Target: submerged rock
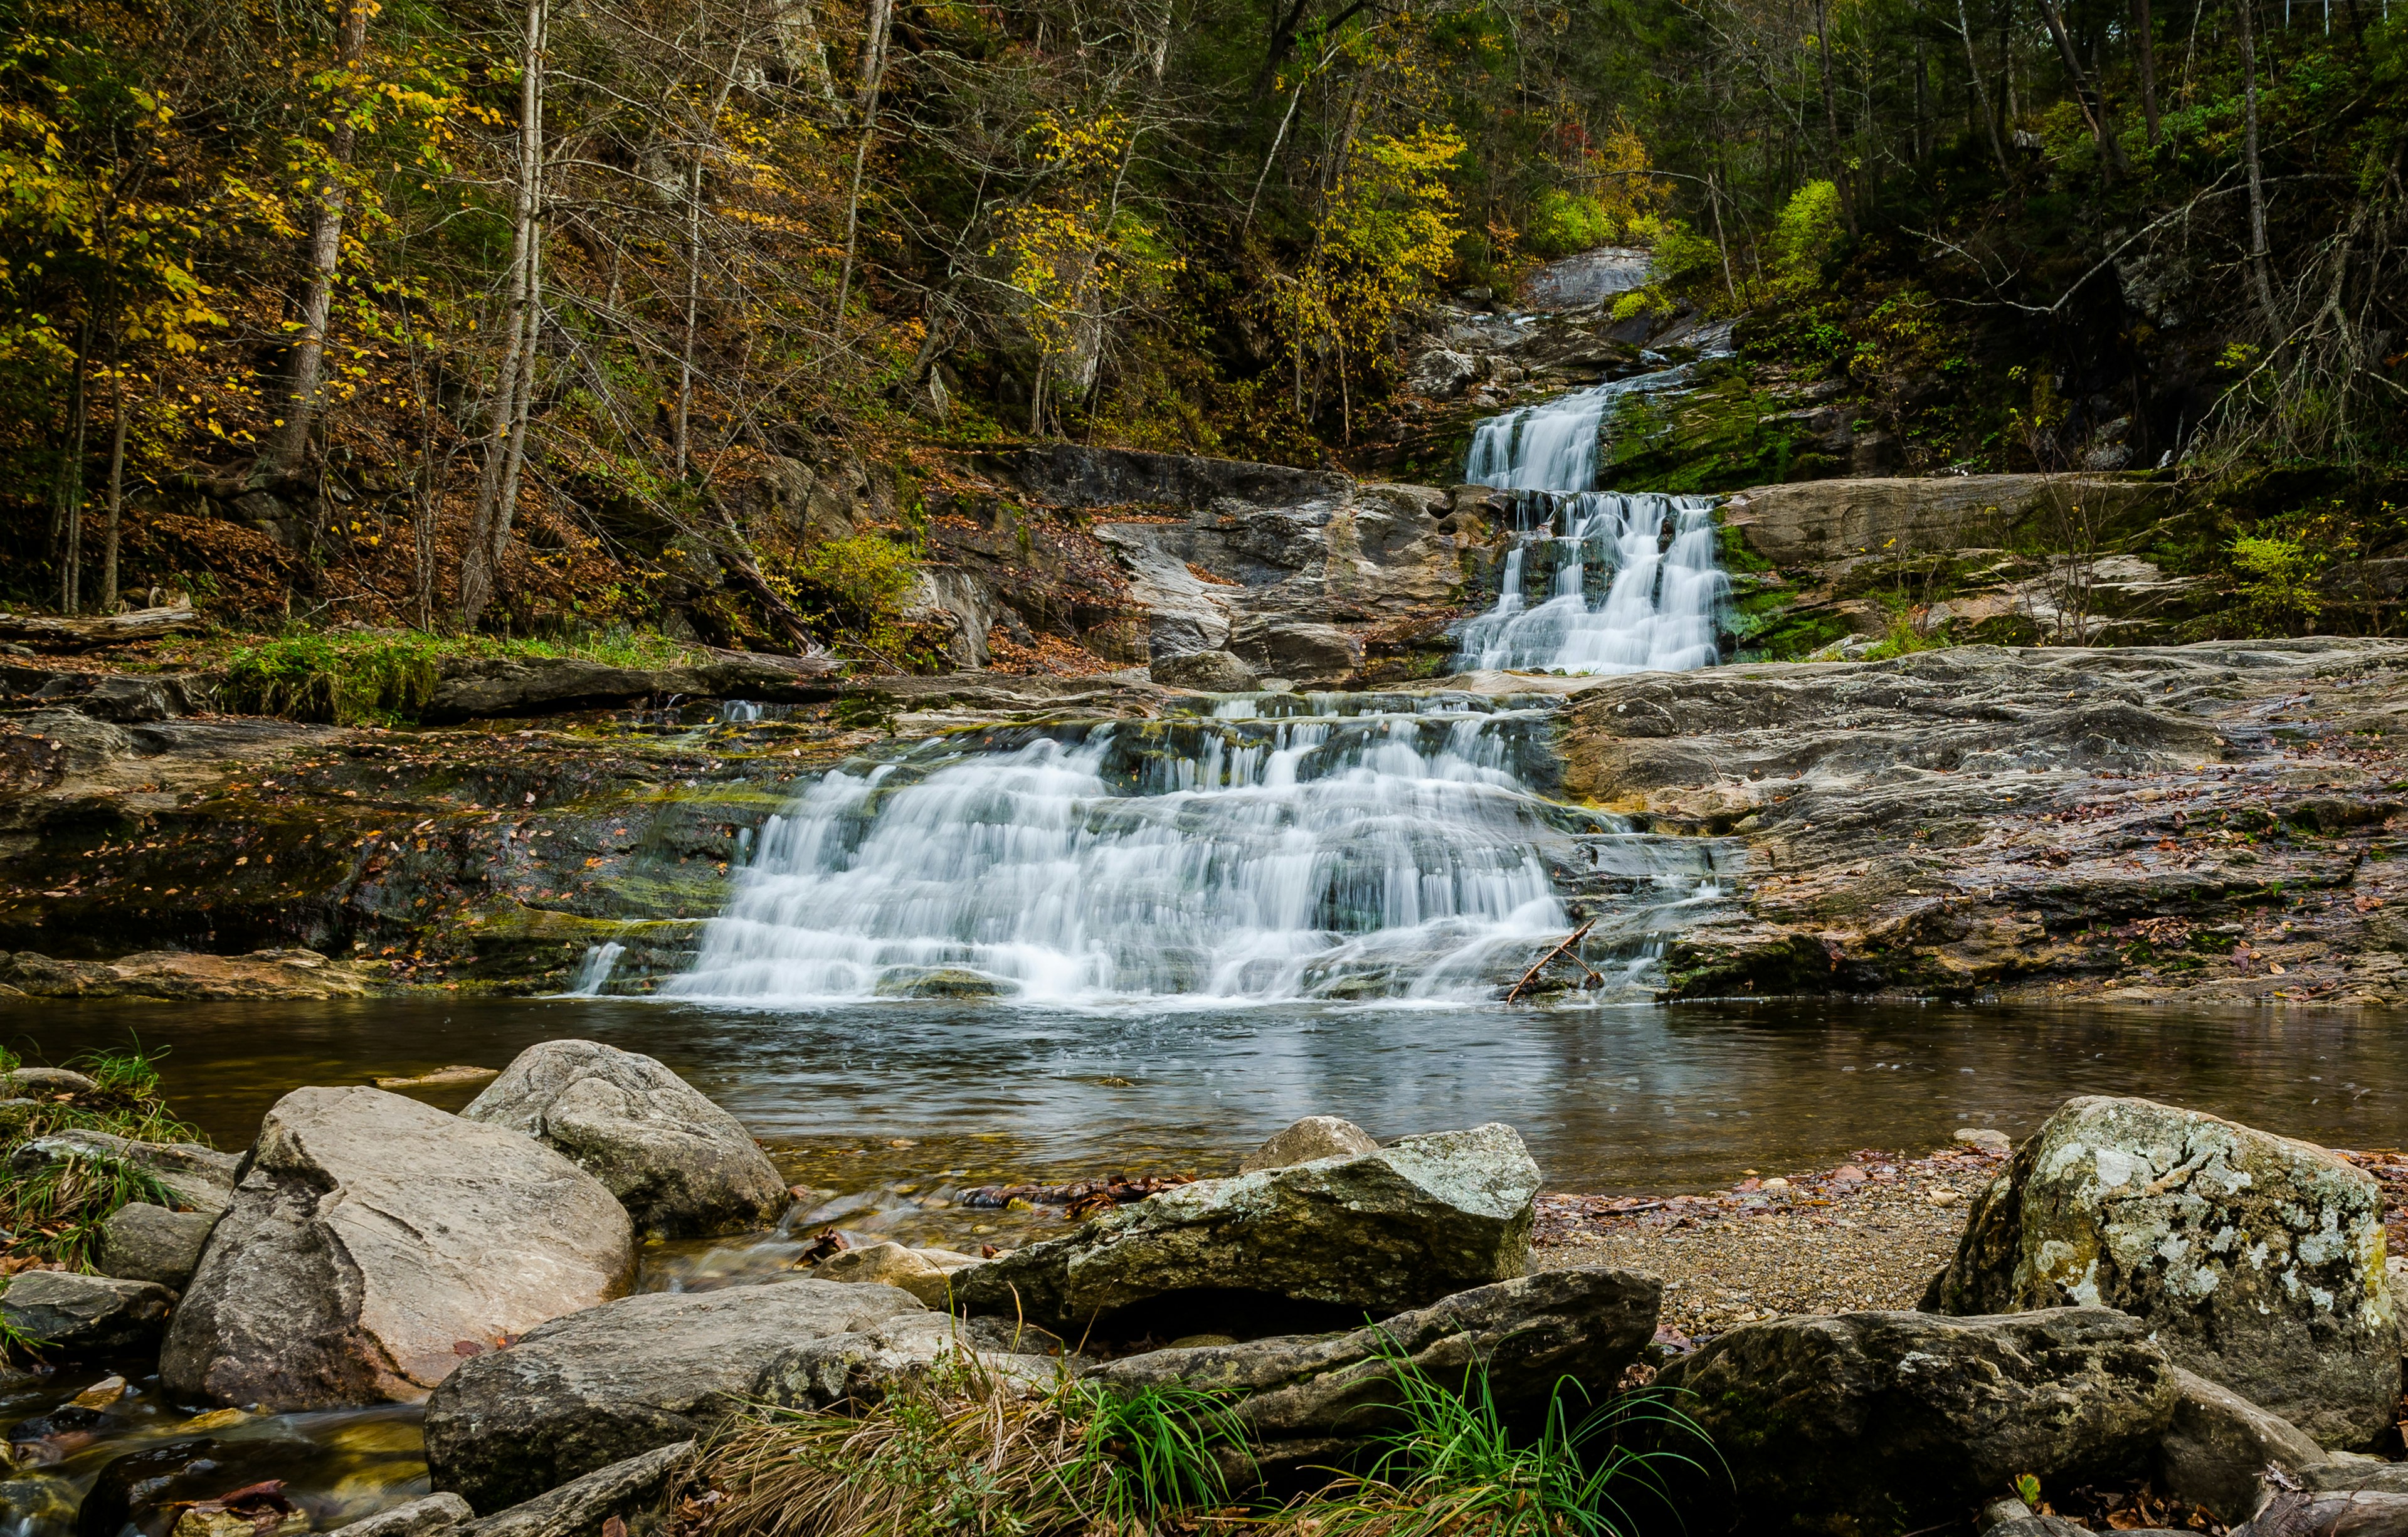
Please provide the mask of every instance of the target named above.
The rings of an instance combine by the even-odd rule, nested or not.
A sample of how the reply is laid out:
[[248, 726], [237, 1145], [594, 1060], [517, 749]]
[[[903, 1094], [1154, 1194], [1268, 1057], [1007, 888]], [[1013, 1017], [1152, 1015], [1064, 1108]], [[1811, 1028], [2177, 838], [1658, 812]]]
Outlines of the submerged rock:
[[122, 1279], [150, 1282], [180, 1292], [197, 1270], [208, 1241], [217, 1223], [217, 1213], [179, 1213], [150, 1202], [130, 1202], [102, 1223], [94, 1263], [102, 1273]]
[[875, 1402], [899, 1385], [947, 1368], [974, 1371], [1019, 1383], [1040, 1394], [1077, 1372], [1085, 1362], [1048, 1331], [1013, 1321], [992, 1318], [960, 1319], [943, 1312], [896, 1314], [866, 1330], [820, 1339], [781, 1352], [762, 1374], [756, 1396], [773, 1405], [816, 1409]]
[[1748, 1511], [1776, 1513], [1801, 1529], [1850, 1517], [1881, 1530], [1948, 1519], [2027, 1472], [2052, 1484], [2116, 1473], [2155, 1446], [2175, 1410], [2174, 1370], [2139, 1320], [2106, 1308], [2072, 1308], [1981, 1317], [1947, 1317], [1899, 1311], [1794, 1316], [1739, 1327], [1665, 1368], [1657, 1379], [1707, 1434], [1732, 1483], [1713, 1486]]
[[154, 1346], [164, 1332], [174, 1297], [165, 1286], [144, 1281], [42, 1271], [22, 1272], [7, 1280], [0, 1296], [0, 1316], [18, 1336], [41, 1343], [44, 1354], [71, 1357], [105, 1357], [144, 1352]]
[[1348, 1157], [1377, 1152], [1378, 1142], [1352, 1122], [1335, 1116], [1315, 1115], [1301, 1118], [1269, 1138], [1240, 1162], [1240, 1174], [1291, 1166], [1327, 1157]]
[[1089, 1368], [1083, 1377], [1125, 1391], [1178, 1385], [1239, 1398], [1235, 1413], [1276, 1460], [1276, 1443], [1359, 1438], [1398, 1423], [1395, 1386], [1399, 1354], [1440, 1385], [1458, 1389], [1476, 1366], [1498, 1408], [1516, 1420], [1541, 1413], [1564, 1378], [1574, 1379], [1589, 1398], [1571, 1398], [1575, 1420], [1590, 1401], [1601, 1402], [1655, 1335], [1662, 1285], [1656, 1278], [1604, 1267], [1550, 1271], [1459, 1292], [1433, 1305], [1338, 1336], [1304, 1335], [1147, 1352]]
[[1965, 1314], [2076, 1303], [2114, 1307], [2143, 1319], [2172, 1359], [2288, 1420], [2327, 1446], [2366, 1446], [2388, 1427], [2402, 1386], [2397, 1324], [2383, 1265], [2380, 1188], [2371, 1177], [2315, 1146], [2145, 1099], [2088, 1097], [2068, 1101], [1976, 1200], [1956, 1255], [1932, 1285], [1926, 1308]]
[[76, 1515], [75, 1537], [118, 1537], [130, 1527], [142, 1537], [169, 1537], [181, 1504], [214, 1499], [269, 1478], [287, 1478], [325, 1459], [322, 1450], [308, 1442], [286, 1436], [256, 1439], [189, 1438], [164, 1443], [120, 1456], [101, 1467]]
[[953, 1275], [959, 1271], [984, 1262], [980, 1257], [941, 1249], [916, 1249], [890, 1242], [836, 1253], [812, 1270], [813, 1278], [833, 1282], [869, 1283], [895, 1286], [910, 1294], [926, 1307], [940, 1308], [949, 1303]]
[[877, 996], [892, 998], [962, 998], [1005, 997], [1018, 990], [1013, 983], [963, 968], [939, 968], [915, 970], [902, 968], [882, 978], [875, 988]]
[[710, 1235], [762, 1227], [775, 1220], [788, 1199], [782, 1179], [739, 1122], [653, 1058], [585, 1040], [562, 1040], [529, 1047], [461, 1113], [463, 1119], [521, 1131], [560, 1152], [603, 1183], [644, 1230], [663, 1236]]
[[439, 1386], [428, 1401], [424, 1427], [427, 1461], [436, 1487], [460, 1493], [480, 1511], [496, 1511], [631, 1456], [699, 1435], [737, 1405], [756, 1397], [766, 1368], [781, 1352], [805, 1341], [867, 1331], [893, 1315], [921, 1312], [920, 1302], [892, 1287], [797, 1280], [694, 1294], [652, 1293], [625, 1298], [533, 1329], [510, 1346], [470, 1359]]
[[954, 1296], [968, 1312], [1019, 1315], [1070, 1337], [1141, 1308], [1197, 1326], [1198, 1312], [1226, 1312], [1267, 1333], [1301, 1315], [1342, 1323], [1389, 1314], [1471, 1287], [1519, 1276], [1527, 1267], [1538, 1170], [1513, 1128], [1494, 1123], [1469, 1130], [1405, 1138], [1371, 1153], [1184, 1185], [1098, 1216], [1069, 1235], [1018, 1250], [957, 1276]]
[[634, 1270], [633, 1238], [624, 1211], [599, 1183], [542, 1144], [503, 1129], [471, 1123], [389, 1092], [364, 1088], [303, 1088], [287, 1095], [267, 1113], [233, 1204], [220, 1223], [169, 1331], [160, 1374], [171, 1394], [282, 1411], [421, 1398], [472, 1354], [560, 1314], [589, 1307], [623, 1291]]

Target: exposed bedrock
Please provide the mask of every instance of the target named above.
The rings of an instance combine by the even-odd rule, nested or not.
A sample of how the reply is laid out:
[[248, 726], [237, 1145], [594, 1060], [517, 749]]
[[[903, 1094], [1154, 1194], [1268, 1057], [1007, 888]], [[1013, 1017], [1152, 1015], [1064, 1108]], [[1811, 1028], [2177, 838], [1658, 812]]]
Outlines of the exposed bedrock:
[[2380, 1004], [2408, 997], [2408, 880], [2401, 876], [2399, 729], [2408, 717], [2408, 647], [2390, 640], [2315, 639], [2121, 649], [1959, 647], [1875, 663], [1750, 666], [1555, 682], [1570, 697], [1560, 739], [1567, 792], [1666, 830], [1744, 839], [1743, 904], [1670, 937], [1665, 990], [1677, 997], [1837, 991], [2239, 1001], [2286, 998]]

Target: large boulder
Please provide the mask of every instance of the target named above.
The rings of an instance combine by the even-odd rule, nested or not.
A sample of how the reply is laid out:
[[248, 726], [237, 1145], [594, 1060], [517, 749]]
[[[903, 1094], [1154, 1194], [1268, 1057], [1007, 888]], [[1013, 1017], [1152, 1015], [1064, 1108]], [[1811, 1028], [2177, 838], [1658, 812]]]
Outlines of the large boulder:
[[101, 1273], [122, 1279], [150, 1282], [180, 1292], [195, 1272], [218, 1217], [216, 1213], [179, 1212], [150, 1202], [130, 1202], [103, 1221], [95, 1252], [95, 1267]]
[[1148, 672], [1152, 682], [1172, 687], [1211, 693], [1240, 693], [1254, 690], [1259, 683], [1254, 670], [1244, 661], [1225, 650], [1204, 650], [1152, 659]]
[[1972, 1314], [2076, 1303], [2114, 1307], [2143, 1319], [2175, 1361], [2289, 1421], [2327, 1446], [2364, 1447], [2387, 1429], [2402, 1386], [2397, 1324], [2385, 1271], [2380, 1189], [2371, 1177], [2318, 1147], [2145, 1099], [2090, 1097], [2070, 1100], [2028, 1141], [1974, 1203], [1956, 1257], [1933, 1283], [1924, 1305], [1934, 1311]]
[[1658, 1279], [1603, 1267], [1556, 1271], [1479, 1287], [1345, 1334], [1285, 1336], [1232, 1344], [1165, 1349], [1127, 1357], [1087, 1369], [1085, 1378], [1125, 1392], [1180, 1385], [1238, 1399], [1235, 1412], [1268, 1457], [1277, 1462], [1279, 1444], [1361, 1438], [1396, 1424], [1396, 1382], [1400, 1356], [1442, 1385], [1459, 1388], [1475, 1366], [1484, 1371], [1487, 1390], [1507, 1415], [1526, 1420], [1542, 1412], [1560, 1381], [1570, 1376], [1589, 1394], [1570, 1406], [1603, 1401], [1655, 1335], [1661, 1292]]
[[1086, 1363], [1049, 1332], [1015, 1321], [986, 1317], [966, 1319], [933, 1311], [894, 1314], [864, 1330], [810, 1341], [780, 1353], [762, 1374], [756, 1395], [762, 1402], [779, 1406], [821, 1409], [873, 1403], [902, 1384], [924, 1379], [944, 1365], [970, 1368], [1042, 1394]]
[[380, 1089], [308, 1087], [287, 1094], [266, 1115], [231, 1206], [220, 1222], [169, 1330], [160, 1375], [170, 1394], [282, 1411], [422, 1398], [469, 1356], [551, 1319], [620, 1295], [632, 1277], [635, 1243], [625, 1214], [605, 1187], [547, 1147], [512, 1132], [478, 1125]]
[[45, 1353], [72, 1357], [105, 1357], [145, 1352], [155, 1345], [164, 1333], [174, 1297], [165, 1287], [144, 1281], [39, 1271], [23, 1272], [7, 1281], [0, 1294], [0, 1317], [16, 1335], [40, 1343]]
[[693, 1294], [653, 1293], [630, 1297], [550, 1322], [506, 1348], [469, 1359], [429, 1398], [424, 1423], [426, 1456], [435, 1487], [458, 1492], [483, 1513], [517, 1503], [626, 1458], [701, 1434], [735, 1406], [756, 1398], [766, 1369], [786, 1348], [814, 1339], [866, 1332], [895, 1314], [923, 1311], [910, 1296], [887, 1286], [795, 1280]]
[[1718, 1487], [1742, 1510], [1781, 1513], [1790, 1522], [1821, 1530], [1847, 1518], [1885, 1530], [1951, 1519], [2027, 1472], [2052, 1484], [2119, 1473], [2154, 1449], [2174, 1412], [2173, 1367], [2140, 1321], [2110, 1309], [2079, 1308], [1965, 1319], [1899, 1311], [1794, 1316], [1739, 1327], [1662, 1370], [1657, 1383], [1682, 1393], [1677, 1405], [1701, 1428], [1731, 1477]]
[[114, 1163], [156, 1180], [181, 1205], [205, 1214], [222, 1213], [232, 1200], [239, 1157], [197, 1144], [146, 1142], [92, 1129], [72, 1128], [30, 1139], [17, 1147], [10, 1156], [10, 1171], [22, 1179], [73, 1161]]
[[510, 1128], [539, 1140], [595, 1175], [622, 1201], [641, 1229], [662, 1236], [709, 1235], [764, 1227], [776, 1220], [788, 1197], [776, 1169], [738, 1122], [654, 1058], [585, 1040], [545, 1041], [523, 1052], [461, 1113], [464, 1119]]
[[1471, 1287], [1519, 1276], [1526, 1271], [1538, 1170], [1513, 1128], [1494, 1123], [1469, 1130], [1404, 1138], [1374, 1152], [1183, 1185], [1098, 1216], [1063, 1238], [1034, 1244], [955, 1275], [954, 1296], [967, 1312], [1017, 1315], [1075, 1339], [1098, 1323], [1110, 1333], [1174, 1318], [1197, 1327], [1217, 1323], [1259, 1335], [1317, 1322], [1325, 1327], [1393, 1314]]

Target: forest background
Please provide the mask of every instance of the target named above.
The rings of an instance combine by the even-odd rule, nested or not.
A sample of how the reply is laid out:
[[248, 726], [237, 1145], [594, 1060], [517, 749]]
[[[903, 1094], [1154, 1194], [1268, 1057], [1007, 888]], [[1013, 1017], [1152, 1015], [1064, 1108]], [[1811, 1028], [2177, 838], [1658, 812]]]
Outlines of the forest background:
[[[1412, 413], [1405, 345], [1439, 304], [1504, 304], [1539, 261], [1602, 244], [1651, 247], [1655, 278], [1618, 309], [1738, 317], [1739, 368], [1825, 383], [1845, 412], [1901, 444], [1900, 473], [2118, 467], [2182, 483], [2189, 564], [2236, 595], [2214, 622], [2243, 631], [2385, 625], [2396, 603], [2339, 611], [2317, 596], [2332, 563], [2408, 571], [2407, 6], [2370, 0], [0, 0], [0, 601], [23, 611], [100, 614], [187, 596], [221, 628], [252, 638], [334, 628], [626, 649], [693, 642], [794, 652], [824, 643], [900, 667], [937, 660], [908, 620], [933, 520], [979, 486], [978, 451], [1048, 439], [1381, 471]], [[843, 518], [766, 515], [836, 497]]]

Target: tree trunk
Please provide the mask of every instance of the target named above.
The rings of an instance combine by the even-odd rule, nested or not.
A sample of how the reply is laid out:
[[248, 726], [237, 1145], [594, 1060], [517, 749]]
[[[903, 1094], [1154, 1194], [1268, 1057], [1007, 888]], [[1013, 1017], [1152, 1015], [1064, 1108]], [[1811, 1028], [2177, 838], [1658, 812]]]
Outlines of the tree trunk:
[[1821, 88], [1827, 122], [1828, 163], [1850, 235], [1858, 234], [1856, 200], [1851, 194], [1850, 180], [1842, 160], [1839, 119], [1833, 78], [1827, 0], [1814, 0], [1813, 12]]
[[464, 617], [473, 625], [491, 600], [499, 560], [507, 547], [523, 448], [539, 278], [544, 51], [548, 34], [548, 0], [527, 0], [523, 45], [519, 181], [513, 245], [506, 293], [506, 322], [502, 358], [497, 368], [484, 458], [463, 562], [459, 598]]
[[2133, 36], [2136, 46], [2136, 65], [2148, 146], [2154, 151], [2158, 141], [2160, 133], [2160, 117], [2157, 98], [2154, 52], [2154, 24], [2150, 0], [2131, 0]]
[[[251, 483], [265, 485], [292, 474], [303, 461], [322, 393], [324, 347], [331, 315], [332, 294], [339, 266], [348, 192], [338, 172], [322, 173], [312, 218], [308, 256], [310, 277], [302, 308], [301, 328], [293, 348], [290, 389], [282, 419], [253, 468]], [[367, 0], [344, 0], [337, 32], [337, 64], [347, 79], [334, 105], [329, 155], [337, 166], [348, 167], [352, 158], [354, 143], [351, 79], [362, 65], [370, 6]]]
[[128, 411], [122, 363], [113, 377], [114, 421], [112, 426], [105, 530], [100, 610], [104, 615], [115, 614], [118, 606], [120, 539], [125, 452], [128, 430]]
[[863, 48], [861, 96], [863, 107], [861, 126], [848, 203], [845, 244], [838, 292], [830, 328], [835, 350], [842, 350], [845, 319], [857, 252], [858, 219], [867, 159], [875, 137], [877, 111], [886, 56], [887, 34], [891, 22], [891, 0], [872, 0], [869, 30]]
[[88, 315], [77, 354], [60, 461], [54, 482], [54, 527], [60, 539], [60, 604], [63, 614], [74, 616], [80, 610], [81, 514], [84, 496], [83, 466], [88, 422], [90, 357], [96, 327], [93, 319]]
[[2277, 329], [2270, 267], [2270, 257], [2259, 136], [2259, 95], [2253, 0], [2240, 0], [2237, 7], [2244, 73], [2244, 151], [2251, 237], [2250, 263], [2251, 278], [2258, 300], [2269, 326]]
[[1990, 97], [1985, 85], [1964, 0], [1956, 0], [1959, 21], [1959, 31], [1964, 42], [1971, 88], [1997, 163], [2003, 176], [2013, 180], [2013, 169], [2004, 150], [1999, 121], [1994, 112]]
[[2103, 169], [2108, 178], [2128, 169], [2107, 116], [2103, 103], [2088, 72], [2084, 69], [2074, 44], [2063, 20], [2059, 0], [2038, 0], [2042, 13], [2057, 49], [2081, 107], [2100, 151]]

